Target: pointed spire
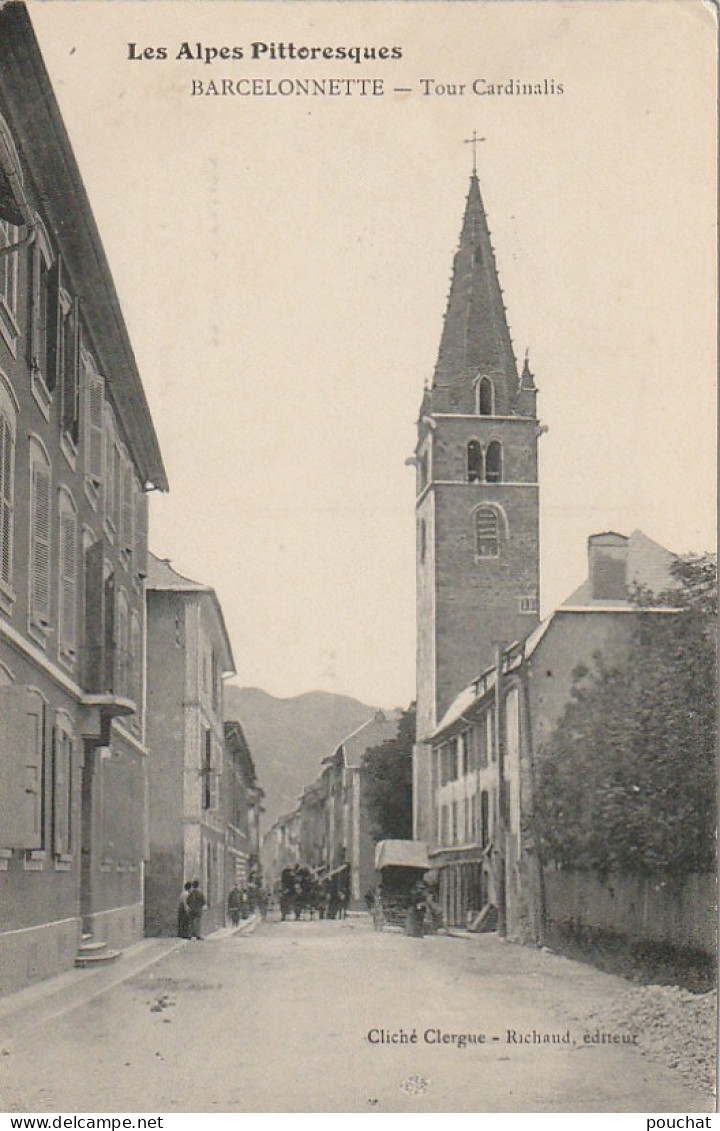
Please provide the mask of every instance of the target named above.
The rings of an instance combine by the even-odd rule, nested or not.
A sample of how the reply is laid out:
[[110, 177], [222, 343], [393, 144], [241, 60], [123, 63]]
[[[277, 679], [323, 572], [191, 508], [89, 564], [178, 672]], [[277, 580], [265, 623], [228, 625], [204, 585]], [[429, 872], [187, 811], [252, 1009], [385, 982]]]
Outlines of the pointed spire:
[[531, 391], [536, 389], [534, 381], [534, 376], [529, 367], [529, 350], [527, 347], [526, 349], [523, 368], [520, 381], [520, 387], [522, 390]]
[[477, 175], [472, 172], [458, 248], [456, 253], [441, 342], [433, 382], [433, 400], [438, 411], [474, 411], [474, 381], [480, 374], [492, 378], [496, 391], [496, 413], [501, 416], [512, 412], [518, 389], [517, 368], [484, 207]]

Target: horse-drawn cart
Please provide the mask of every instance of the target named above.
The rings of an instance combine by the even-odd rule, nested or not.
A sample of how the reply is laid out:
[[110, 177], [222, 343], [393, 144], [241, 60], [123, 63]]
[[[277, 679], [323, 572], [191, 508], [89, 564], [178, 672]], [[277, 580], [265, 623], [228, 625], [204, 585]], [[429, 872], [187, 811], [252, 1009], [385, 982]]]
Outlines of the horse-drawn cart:
[[425, 907], [425, 893], [423, 878], [430, 867], [426, 847], [423, 842], [403, 840], [385, 840], [376, 844], [375, 865], [379, 880], [373, 905], [373, 921], [376, 930], [394, 927], [404, 929], [411, 933], [413, 925], [417, 926], [417, 933], [421, 933]]

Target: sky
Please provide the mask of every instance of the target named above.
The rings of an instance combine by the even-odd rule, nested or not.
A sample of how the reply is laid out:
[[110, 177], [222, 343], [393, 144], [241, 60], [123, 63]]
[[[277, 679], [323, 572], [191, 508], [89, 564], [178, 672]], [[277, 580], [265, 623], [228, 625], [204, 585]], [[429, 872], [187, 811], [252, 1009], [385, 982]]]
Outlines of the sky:
[[[151, 547], [181, 572], [217, 589], [233, 645], [238, 683], [285, 697], [320, 688], [390, 707], [414, 698], [415, 634], [414, 474], [408, 465], [423, 384], [432, 377], [473, 157], [465, 139], [478, 132], [478, 169], [517, 358], [529, 347], [541, 418], [541, 611], [547, 614], [585, 578], [587, 535], [598, 530], [642, 531], [677, 553], [715, 548], [716, 386], [716, 81], [714, 16], [699, 0], [382, 2], [303, 0], [281, 3], [64, 0], [34, 2], [29, 9], [110, 263], [167, 468], [171, 492], [151, 497]], [[191, 95], [192, 83], [347, 78], [383, 80], [382, 96]], [[368, 61], [252, 59], [252, 42], [313, 46], [397, 46], [402, 58]], [[243, 58], [206, 62], [175, 58], [183, 43], [242, 48]], [[509, 81], [563, 87], [563, 94], [517, 95], [508, 91]], [[168, 58], [128, 58], [133, 53], [165, 47]]]

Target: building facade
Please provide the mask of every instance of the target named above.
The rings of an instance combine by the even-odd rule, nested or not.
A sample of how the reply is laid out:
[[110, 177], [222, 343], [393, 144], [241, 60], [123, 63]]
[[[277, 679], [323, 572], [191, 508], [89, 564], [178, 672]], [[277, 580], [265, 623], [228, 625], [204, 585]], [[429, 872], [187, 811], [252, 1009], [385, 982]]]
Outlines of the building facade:
[[223, 679], [234, 673], [234, 661], [219, 601], [213, 589], [182, 576], [166, 561], [149, 554], [147, 585], [147, 740], [151, 755], [149, 763], [149, 855], [145, 877], [145, 922], [147, 935], [176, 934], [176, 911], [183, 883], [198, 878], [207, 902], [204, 920], [206, 928], [223, 925], [227, 892], [226, 836], [227, 822], [224, 794], [225, 740], [223, 708]]
[[365, 798], [365, 779], [363, 757], [366, 751], [396, 737], [401, 712], [377, 710], [373, 716], [345, 738], [323, 762], [320, 774], [304, 789], [294, 812], [278, 820], [267, 833], [263, 845], [263, 860], [268, 884], [272, 886], [286, 865], [298, 862], [310, 868], [319, 880], [331, 880], [344, 891], [350, 906], [360, 906], [367, 890], [375, 885], [374, 854], [375, 843], [371, 833]]
[[237, 721], [226, 721], [224, 726], [225, 738], [225, 761], [223, 793], [226, 810], [227, 843], [226, 858], [226, 892], [235, 884], [242, 890], [247, 890], [249, 886], [256, 887], [261, 883], [260, 854], [260, 823], [264, 793], [258, 783], [254, 762], [241, 724]]
[[440, 893], [445, 919], [454, 926], [475, 922], [490, 906], [498, 913], [500, 930], [519, 941], [542, 941], [544, 920], [543, 889], [533, 821], [533, 782], [536, 777], [539, 752], [557, 725], [571, 697], [574, 671], [581, 663], [590, 668], [599, 653], [609, 664], [620, 660], [628, 648], [636, 617], [674, 615], [674, 610], [665, 606], [639, 608], [628, 599], [634, 585], [656, 594], [678, 587], [671, 572], [672, 554], [638, 531], [628, 537], [611, 532], [591, 536], [588, 544], [589, 578], [525, 640], [499, 652], [495, 662], [457, 696], [432, 737], [434, 794], [432, 861], [440, 876]]
[[536, 390], [527, 360], [519, 375], [508, 326], [488, 224], [477, 177], [473, 171], [457, 250], [436, 368], [421, 405], [414, 462], [416, 469], [417, 675], [417, 742], [414, 753], [414, 836], [433, 845], [433, 781], [429, 738], [457, 693], [492, 662], [497, 649], [529, 634], [539, 622], [539, 533]]
[[145, 741], [143, 652], [148, 490], [167, 488], [166, 476], [140, 378], [100, 238], [25, 7], [18, 2], [0, 9], [0, 572], [0, 896], [4, 910], [0, 938], [0, 993], [71, 967], [83, 932], [116, 948], [142, 936], [147, 750]]

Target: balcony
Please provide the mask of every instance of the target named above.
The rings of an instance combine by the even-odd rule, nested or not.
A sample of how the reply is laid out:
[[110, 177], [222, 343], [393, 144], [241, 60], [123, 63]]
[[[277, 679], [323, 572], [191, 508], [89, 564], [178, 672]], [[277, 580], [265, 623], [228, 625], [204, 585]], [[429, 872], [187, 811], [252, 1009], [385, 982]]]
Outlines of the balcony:
[[112, 644], [106, 645], [86, 645], [81, 651], [80, 657], [82, 674], [83, 697], [82, 704], [87, 710], [86, 724], [84, 730], [85, 736], [99, 738], [101, 745], [107, 745], [112, 719], [136, 714], [139, 697], [140, 671], [134, 673], [129, 653]]

